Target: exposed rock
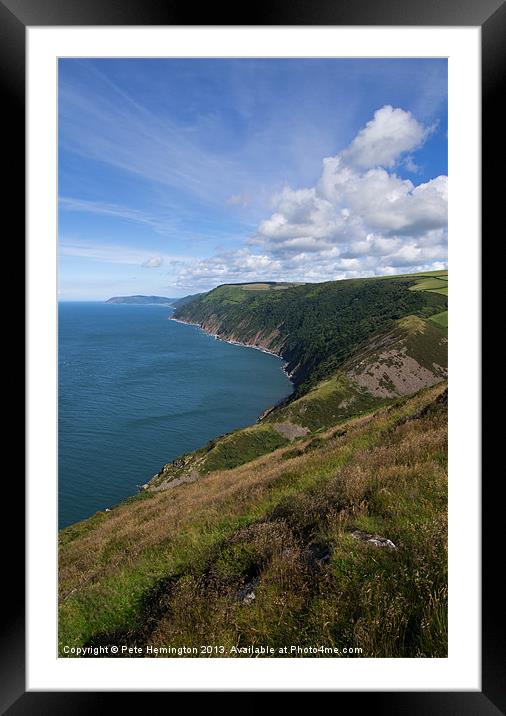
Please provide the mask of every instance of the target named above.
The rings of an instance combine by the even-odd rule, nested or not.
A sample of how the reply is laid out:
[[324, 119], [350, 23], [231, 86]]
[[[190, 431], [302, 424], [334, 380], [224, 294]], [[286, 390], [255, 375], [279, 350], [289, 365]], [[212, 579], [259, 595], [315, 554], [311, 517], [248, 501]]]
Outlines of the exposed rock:
[[199, 478], [199, 474], [196, 470], [192, 470], [189, 474], [184, 475], [162, 482], [158, 485], [153, 487], [149, 486], [148, 487], [149, 490], [155, 492], [162, 491], [176, 487], [180, 485], [195, 482]]
[[270, 414], [275, 408], [275, 406], [270, 406], [260, 414], [257, 420], [257, 422], [260, 422]]
[[371, 364], [366, 363], [365, 368], [360, 366], [349, 372], [349, 376], [355, 379], [359, 386], [367, 390], [376, 397], [387, 398], [414, 393], [424, 387], [430, 386], [444, 379], [447, 375], [446, 369], [434, 363], [432, 371], [423, 366], [416, 360], [407, 354], [407, 347], [381, 352]]
[[291, 441], [299, 437], [305, 436], [309, 432], [309, 428], [287, 422], [285, 423], [272, 423], [273, 429], [277, 431], [281, 435]]
[[396, 545], [389, 539], [378, 535], [365, 532], [357, 529], [350, 532], [355, 539], [372, 544], [378, 547], [390, 549], [397, 549]]
[[254, 589], [255, 589], [259, 582], [259, 578], [254, 578], [247, 583], [240, 589], [236, 593], [236, 600], [244, 604], [251, 604], [256, 598]]
[[379, 331], [357, 350], [343, 366], [344, 372], [362, 388], [375, 397], [383, 399], [415, 393], [422, 388], [431, 386], [447, 378], [447, 339], [436, 327], [420, 317], [412, 315], [396, 321], [392, 328]]

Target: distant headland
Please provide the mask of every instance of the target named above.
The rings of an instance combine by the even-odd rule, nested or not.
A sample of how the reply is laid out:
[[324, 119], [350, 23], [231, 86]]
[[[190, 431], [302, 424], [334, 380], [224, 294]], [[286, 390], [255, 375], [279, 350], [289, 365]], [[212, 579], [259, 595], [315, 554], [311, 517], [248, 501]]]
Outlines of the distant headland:
[[159, 304], [172, 305], [177, 299], [167, 297], [159, 296], [134, 295], [130, 296], [114, 296], [105, 301], [105, 303], [120, 304]]
[[114, 296], [105, 301], [105, 303], [114, 304], [139, 304], [150, 305], [155, 304], [166, 305], [175, 308], [181, 307], [186, 303], [198, 297], [203, 294], [195, 294], [183, 297], [174, 298], [159, 296], [136, 295], [128, 296]]

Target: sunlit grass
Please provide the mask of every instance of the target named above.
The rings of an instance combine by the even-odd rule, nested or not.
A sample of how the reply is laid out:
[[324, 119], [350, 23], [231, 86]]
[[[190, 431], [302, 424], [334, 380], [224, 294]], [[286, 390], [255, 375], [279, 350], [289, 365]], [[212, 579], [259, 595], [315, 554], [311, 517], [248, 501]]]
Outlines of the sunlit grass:
[[[77, 646], [102, 640], [179, 645], [207, 643], [283, 645], [288, 642], [363, 647], [362, 656], [445, 656], [446, 650], [446, 412], [444, 403], [434, 402], [445, 386], [436, 386], [409, 398], [321, 433], [313, 450], [310, 437], [283, 448], [234, 469], [214, 472], [194, 483], [126, 503], [62, 531], [60, 553], [60, 645]], [[396, 544], [397, 550], [385, 550], [355, 540], [350, 531], [356, 528], [386, 536]], [[327, 563], [317, 567], [308, 560], [308, 550], [313, 543], [326, 544], [331, 555]], [[252, 575], [257, 579], [253, 604], [238, 602], [237, 592]]]

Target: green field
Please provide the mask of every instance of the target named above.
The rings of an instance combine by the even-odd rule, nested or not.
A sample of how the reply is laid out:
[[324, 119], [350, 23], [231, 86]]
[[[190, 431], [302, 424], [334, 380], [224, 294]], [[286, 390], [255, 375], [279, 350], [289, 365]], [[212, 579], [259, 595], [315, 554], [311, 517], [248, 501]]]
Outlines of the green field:
[[423, 274], [417, 279], [415, 284], [409, 288], [412, 291], [427, 291], [447, 296], [448, 294], [448, 271], [442, 271], [430, 275], [428, 274]]
[[442, 295], [448, 296], [448, 288], [447, 286], [445, 287], [440, 287], [428, 290], [433, 293], [438, 293]]
[[448, 311], [444, 311], [442, 312], [434, 315], [430, 317], [430, 320], [442, 327], [447, 328], [448, 326]]

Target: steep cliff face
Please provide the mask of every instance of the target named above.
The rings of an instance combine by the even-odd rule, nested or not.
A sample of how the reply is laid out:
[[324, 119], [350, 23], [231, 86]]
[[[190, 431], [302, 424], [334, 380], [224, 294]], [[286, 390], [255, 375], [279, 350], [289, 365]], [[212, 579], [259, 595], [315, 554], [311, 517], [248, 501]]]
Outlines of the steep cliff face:
[[276, 353], [287, 361], [287, 369], [297, 386], [304, 392], [313, 384], [335, 372], [353, 353], [362, 344], [377, 332], [389, 327], [397, 320], [410, 315], [425, 317], [441, 312], [447, 307], [447, 299], [444, 295], [423, 291], [410, 291], [416, 281], [408, 277], [398, 277], [390, 279], [360, 279], [285, 287], [279, 291], [274, 283], [266, 289], [256, 290], [239, 285], [223, 285], [178, 308], [174, 315], [175, 320], [196, 324], [206, 331], [222, 339], [249, 345]]
[[212, 314], [200, 321], [194, 321], [181, 319], [182, 312], [178, 312], [174, 317], [177, 320], [196, 325], [208, 333], [228, 342], [246, 345], [268, 351], [280, 356], [283, 354], [283, 347], [286, 342], [286, 337], [283, 337], [278, 327], [271, 330], [257, 330], [254, 326], [250, 326], [247, 319], [240, 322], [236, 327], [231, 329], [227, 324], [226, 316], [220, 316], [217, 314]]
[[[272, 644], [278, 648], [286, 644], [359, 644], [365, 657], [446, 657], [447, 596], [446, 549], [447, 442], [446, 333], [446, 295], [434, 291], [434, 281], [419, 289], [423, 276], [296, 286], [269, 284], [222, 286], [179, 307], [175, 319], [196, 324], [218, 337], [272, 351], [288, 360], [298, 388], [290, 401], [265, 412], [257, 424], [222, 436], [164, 466], [139, 495], [60, 532], [59, 565], [60, 614], [59, 619], [60, 657], [68, 646], [88, 648], [110, 644], [138, 648], [191, 646], [199, 656], [202, 644]], [[225, 656], [241, 656], [237, 650]]]

